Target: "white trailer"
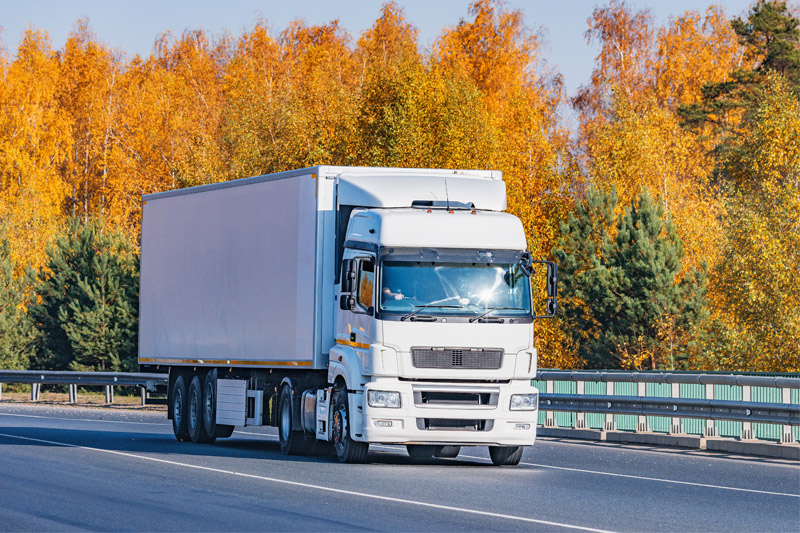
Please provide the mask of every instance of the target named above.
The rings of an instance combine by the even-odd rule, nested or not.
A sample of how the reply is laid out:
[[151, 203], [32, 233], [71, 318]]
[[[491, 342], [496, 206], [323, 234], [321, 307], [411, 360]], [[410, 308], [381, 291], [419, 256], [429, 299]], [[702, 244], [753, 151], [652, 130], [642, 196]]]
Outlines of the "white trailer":
[[231, 434], [235, 426], [276, 425], [284, 453], [309, 453], [330, 442], [343, 462], [364, 461], [370, 443], [406, 444], [412, 457], [455, 456], [463, 445], [488, 445], [494, 464], [517, 464], [523, 447], [535, 442], [538, 395], [530, 383], [536, 372], [533, 319], [555, 314], [556, 265], [547, 262], [548, 310], [540, 316], [533, 311], [530, 276], [533, 269], [520, 220], [506, 212], [505, 187], [499, 172], [487, 171], [317, 166], [299, 170], [143, 196], [141, 256], [139, 364], [170, 371], [169, 414], [177, 439], [208, 443]]

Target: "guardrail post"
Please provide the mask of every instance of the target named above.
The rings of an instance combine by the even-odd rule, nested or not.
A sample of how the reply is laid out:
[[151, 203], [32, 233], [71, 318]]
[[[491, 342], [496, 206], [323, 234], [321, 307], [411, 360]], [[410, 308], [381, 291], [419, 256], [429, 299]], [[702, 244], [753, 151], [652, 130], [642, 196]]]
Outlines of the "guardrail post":
[[0, 400], [2, 400], [2, 383], [0, 383]]
[[112, 385], [106, 385], [105, 388], [105, 401], [108, 405], [109, 404], [113, 403], [114, 394], [113, 387]]
[[[545, 422], [544, 427], [556, 427], [554, 416], [554, 411], [545, 411]], [[554, 381], [550, 380], [546, 380], [546, 391], [549, 395], [554, 393]]]
[[[605, 419], [604, 430], [607, 431], [615, 431], [616, 429], [613, 413], [606, 413]], [[613, 381], [607, 381], [606, 384], [606, 396], [613, 396], [615, 387]]]
[[69, 384], [68, 386], [69, 398], [69, 403], [77, 403], [77, 384]]
[[39, 401], [40, 385], [39, 383], [32, 383], [31, 386], [31, 401]]
[[[781, 436], [780, 442], [783, 444], [787, 443], [791, 443], [795, 442], [792, 427], [793, 426], [784, 424], [782, 425]], [[781, 388], [782, 396], [782, 403], [787, 404], [791, 404], [791, 389], [787, 388]]]
[[[679, 417], [671, 417], [671, 425], [670, 434], [682, 434], [683, 430], [681, 420]], [[680, 383], [671, 383], [671, 398], [680, 398]]]
[[146, 389], [144, 386], [140, 386], [141, 401], [141, 405], [144, 406], [146, 405]]
[[[754, 434], [751, 422], [742, 422], [741, 440], [750, 440], [754, 439]], [[748, 402], [752, 401], [751, 390], [751, 386], [744, 385], [742, 388], [742, 402]]]
[[[582, 429], [586, 428], [585, 413], [578, 411], [576, 415], [574, 427], [576, 429]], [[577, 394], [581, 395], [585, 394], [585, 381], [576, 381], [577, 390]]]
[[[637, 422], [637, 432], [648, 432], [648, 423], [647, 416], [643, 415], [639, 415]], [[641, 398], [646, 397], [646, 382], [637, 382], [637, 395]]]
[[[708, 418], [706, 419], [705, 436], [708, 437], [716, 437], [717, 433], [714, 419]], [[705, 384], [705, 399], [710, 400], [715, 399], [715, 392], [713, 384]]]

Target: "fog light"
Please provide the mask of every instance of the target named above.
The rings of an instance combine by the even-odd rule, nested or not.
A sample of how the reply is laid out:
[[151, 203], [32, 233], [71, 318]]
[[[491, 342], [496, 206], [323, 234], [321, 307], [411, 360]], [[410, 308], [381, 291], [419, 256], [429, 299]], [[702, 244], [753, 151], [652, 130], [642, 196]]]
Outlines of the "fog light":
[[514, 429], [517, 430], [529, 430], [531, 426], [530, 424], [515, 424]]
[[510, 410], [536, 410], [538, 406], [538, 393], [531, 394], [516, 394], [511, 396], [510, 403]]
[[374, 424], [378, 427], [392, 427], [394, 423], [390, 420], [376, 420]]
[[379, 391], [369, 390], [367, 396], [369, 407], [396, 408], [400, 408], [401, 406], [400, 392]]

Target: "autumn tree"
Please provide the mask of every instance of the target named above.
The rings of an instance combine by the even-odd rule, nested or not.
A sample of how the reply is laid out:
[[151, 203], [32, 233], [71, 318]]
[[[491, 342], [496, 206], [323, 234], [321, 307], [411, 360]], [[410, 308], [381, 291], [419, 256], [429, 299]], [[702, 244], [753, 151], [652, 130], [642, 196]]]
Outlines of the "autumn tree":
[[46, 32], [26, 30], [13, 61], [2, 70], [0, 84], [0, 219], [5, 223], [11, 248], [9, 252], [14, 265], [30, 265], [37, 267], [44, 262], [44, 248], [61, 223], [65, 185], [59, 173], [60, 165], [71, 151], [73, 140], [70, 136], [70, 118], [58, 104], [56, 92], [59, 80], [59, 63]]
[[349, 130], [357, 94], [355, 90], [355, 63], [353, 53], [349, 46], [350, 37], [336, 21], [320, 26], [307, 26], [301, 21], [295, 21], [275, 39], [270, 36], [266, 22], [260, 20], [251, 32], [242, 36], [233, 53], [225, 78], [225, 90], [229, 100], [224, 110], [223, 139], [231, 158], [231, 166], [235, 177], [273, 172], [318, 164], [338, 164], [344, 161], [346, 134]]
[[107, 201], [110, 160], [118, 102], [117, 85], [122, 66], [119, 59], [109, 50], [99, 43], [89, 27], [87, 19], [81, 19], [76, 24], [65, 45], [63, 53], [59, 54], [60, 62], [59, 82], [57, 88], [58, 107], [71, 119], [69, 135], [73, 142], [69, 154], [64, 160], [60, 170], [68, 195], [65, 208], [70, 215], [87, 218], [94, 213], [104, 214], [108, 208]]
[[724, 172], [729, 181], [726, 203], [728, 215], [725, 219], [722, 258], [711, 277], [714, 326], [706, 340], [706, 351], [698, 357], [702, 366], [741, 370], [799, 371], [800, 367], [800, 289], [797, 282], [800, 262], [800, 104], [788, 82], [778, 74], [767, 78], [764, 97], [745, 119], [747, 134], [738, 137], [724, 163]]

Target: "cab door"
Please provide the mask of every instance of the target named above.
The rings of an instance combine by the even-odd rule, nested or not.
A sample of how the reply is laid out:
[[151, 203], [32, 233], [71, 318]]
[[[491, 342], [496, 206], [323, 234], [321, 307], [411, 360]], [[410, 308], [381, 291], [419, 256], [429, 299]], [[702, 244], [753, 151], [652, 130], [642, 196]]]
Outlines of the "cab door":
[[343, 344], [353, 347], [359, 354], [362, 361], [367, 362], [369, 345], [374, 342], [375, 331], [376, 284], [376, 260], [374, 254], [351, 250], [346, 250], [342, 266], [342, 291], [337, 321], [337, 344]]

